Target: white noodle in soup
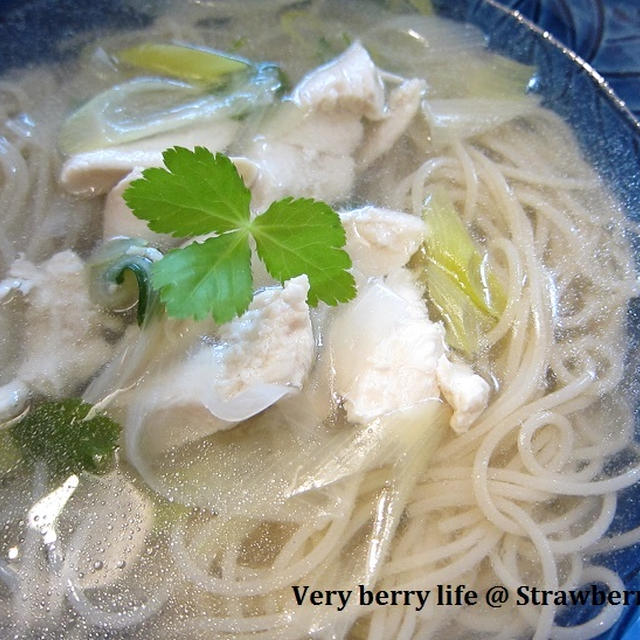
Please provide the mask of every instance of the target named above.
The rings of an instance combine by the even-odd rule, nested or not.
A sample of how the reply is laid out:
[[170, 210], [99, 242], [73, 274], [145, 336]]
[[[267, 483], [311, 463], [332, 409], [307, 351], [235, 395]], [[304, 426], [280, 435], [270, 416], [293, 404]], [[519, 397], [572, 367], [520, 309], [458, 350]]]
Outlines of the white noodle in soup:
[[[396, 16], [377, 5], [313, 1], [306, 3], [172, 3], [145, 30], [103, 35], [69, 63], [10, 72], [0, 83], [0, 254], [2, 306], [0, 504], [0, 636], [9, 638], [346, 638], [590, 638], [614, 624], [622, 607], [604, 606], [579, 627], [560, 627], [561, 603], [515, 604], [519, 585], [558, 592], [590, 586], [623, 591], [622, 578], [591, 558], [640, 540], [640, 532], [609, 534], [620, 491], [636, 483], [640, 470], [633, 434], [632, 399], [624, 383], [627, 303], [639, 290], [625, 214], [585, 159], [568, 125], [525, 90], [535, 70], [490, 53], [479, 30], [427, 15]], [[254, 261], [255, 296], [249, 311], [227, 324], [170, 318], [157, 306], [139, 328], [129, 299], [104, 307], [116, 290], [86, 276], [124, 248], [150, 263], [181, 241], [152, 232], [126, 209], [121, 192], [144, 168], [160, 165], [162, 148], [201, 145], [230, 155], [251, 191], [254, 215], [283, 196], [321, 198], [341, 213], [359, 294], [351, 303], [308, 308], [306, 275], [278, 283]], [[55, 473], [50, 459], [23, 460], [9, 432], [40, 402], [80, 396], [121, 425], [119, 449], [100, 472]], [[143, 43], [171, 43], [226, 51], [242, 60], [269, 61], [260, 79], [241, 86], [249, 101], [236, 108], [236, 85], [206, 93], [196, 84], [122, 66], [116, 53]], [[436, 606], [437, 585], [464, 586], [482, 596], [466, 606]], [[89, 110], [116, 85], [151, 96], [151, 106], [131, 101]], [[495, 584], [511, 590], [510, 602], [490, 608], [483, 596]], [[196, 95], [198, 110], [164, 107], [164, 95], [182, 105]], [[112, 236], [140, 236], [143, 241], [108, 242]], [[388, 593], [371, 605], [367, 591]]]

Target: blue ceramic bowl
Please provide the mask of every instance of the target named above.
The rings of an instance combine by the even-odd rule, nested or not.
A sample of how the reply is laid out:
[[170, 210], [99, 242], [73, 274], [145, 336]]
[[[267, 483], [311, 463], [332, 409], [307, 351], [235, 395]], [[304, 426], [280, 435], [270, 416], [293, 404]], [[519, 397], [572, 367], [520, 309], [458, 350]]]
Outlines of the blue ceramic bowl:
[[[436, 0], [431, 0], [440, 15], [474, 23], [488, 34], [491, 47], [522, 62], [535, 65], [538, 70], [535, 89], [543, 98], [546, 105], [564, 117], [573, 127], [587, 156], [614, 191], [632, 219], [640, 220], [640, 20], [639, 0]], [[72, 37], [95, 30], [142, 27], [151, 20], [143, 1], [123, 0], [0, 0], [0, 70], [46, 59], [55, 59], [76, 53], [74, 48], [61, 48], [60, 43]], [[618, 572], [628, 588], [640, 590], [640, 545], [596, 559]], [[624, 492], [620, 499], [612, 530], [623, 531], [640, 525], [640, 488], [640, 483]], [[640, 609], [627, 607], [615, 627], [600, 636], [600, 640], [635, 640], [640, 637]], [[640, 300], [629, 309], [630, 353], [640, 352]], [[584, 606], [567, 611], [560, 620], [561, 625], [574, 625], [591, 618], [595, 612]], [[640, 370], [629, 367], [628, 378], [636, 389], [640, 387]], [[640, 441], [640, 407], [636, 407], [636, 433]], [[635, 254], [640, 258], [639, 242]]]

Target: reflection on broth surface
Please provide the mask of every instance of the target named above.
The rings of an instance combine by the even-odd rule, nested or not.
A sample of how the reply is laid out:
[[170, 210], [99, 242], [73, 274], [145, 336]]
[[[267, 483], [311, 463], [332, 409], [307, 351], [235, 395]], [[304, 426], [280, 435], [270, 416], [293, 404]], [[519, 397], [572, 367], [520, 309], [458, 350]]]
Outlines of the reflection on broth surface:
[[[560, 600], [540, 606], [515, 602], [517, 586], [562, 592], [592, 585], [622, 591], [620, 577], [590, 560], [597, 553], [634, 543], [640, 534], [608, 535], [619, 492], [634, 483], [640, 468], [633, 442], [632, 399], [623, 389], [626, 306], [639, 287], [623, 212], [582, 156], [569, 128], [526, 89], [537, 70], [489, 52], [478, 29], [420, 13], [396, 15], [374, 4], [274, 2], [173, 4], [144, 31], [102, 34], [68, 64], [11, 73], [0, 83], [3, 230], [0, 240], [2, 314], [0, 470], [0, 636], [22, 638], [548, 638], [568, 633], [555, 624]], [[621, 609], [606, 605], [572, 634], [592, 638], [615, 622]], [[484, 596], [493, 585], [506, 586], [512, 597], [502, 607], [492, 608]]]

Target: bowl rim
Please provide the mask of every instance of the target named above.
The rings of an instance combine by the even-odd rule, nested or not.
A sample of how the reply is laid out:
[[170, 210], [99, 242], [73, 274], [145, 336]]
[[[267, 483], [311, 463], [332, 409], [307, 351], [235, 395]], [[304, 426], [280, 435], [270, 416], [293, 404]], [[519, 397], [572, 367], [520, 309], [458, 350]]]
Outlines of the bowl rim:
[[574, 64], [581, 68], [601, 95], [612, 103], [628, 125], [633, 129], [634, 133], [640, 137], [640, 121], [629, 108], [626, 103], [615, 91], [600, 72], [571, 48], [566, 45], [556, 36], [538, 25], [515, 8], [507, 6], [498, 0], [480, 0], [471, 10], [475, 9], [482, 4], [489, 6], [514, 19], [557, 50]]

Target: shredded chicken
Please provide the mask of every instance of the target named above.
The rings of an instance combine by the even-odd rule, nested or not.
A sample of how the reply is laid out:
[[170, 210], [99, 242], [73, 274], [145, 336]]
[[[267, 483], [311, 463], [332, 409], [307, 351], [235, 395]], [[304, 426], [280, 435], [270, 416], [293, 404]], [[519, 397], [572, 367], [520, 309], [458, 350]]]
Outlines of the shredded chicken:
[[256, 295], [249, 308], [242, 316], [221, 327], [219, 337], [225, 342], [221, 387], [225, 396], [230, 397], [244, 391], [257, 382], [279, 384], [300, 388], [309, 370], [314, 351], [314, 340], [306, 297], [309, 289], [309, 285], [306, 275], [286, 281], [285, 286], [266, 290]]
[[154, 433], [148, 445], [155, 450], [161, 450], [207, 436], [217, 431], [228, 429], [262, 411], [290, 393], [301, 388], [311, 366], [315, 345], [306, 298], [309, 286], [307, 276], [299, 276], [279, 286], [257, 293], [246, 313], [219, 328], [218, 341], [204, 343], [184, 360], [150, 379], [135, 395], [135, 411], [145, 413], [144, 417], [137, 420], [138, 428]]
[[355, 269], [364, 276], [386, 275], [406, 265], [412, 255], [417, 251], [424, 239], [425, 225], [421, 219], [413, 215], [372, 206], [368, 206], [358, 209], [340, 212], [340, 217], [346, 232], [346, 249], [352, 260]]
[[22, 388], [29, 388], [46, 395], [57, 397], [72, 395], [77, 386], [88, 380], [110, 357], [112, 348], [104, 336], [104, 328], [118, 329], [118, 323], [90, 301], [83, 261], [72, 251], [65, 251], [56, 254], [38, 266], [23, 258], [16, 260], [10, 268], [8, 280], [12, 288], [24, 296], [26, 303], [24, 322], [25, 340], [25, 350], [23, 360], [17, 372], [18, 385]]
[[337, 58], [307, 75], [292, 92], [292, 99], [305, 109], [314, 110], [321, 110], [333, 112], [339, 109], [347, 110], [358, 116], [364, 116], [373, 120], [382, 118], [385, 111], [385, 101], [384, 86], [377, 68], [360, 42], [355, 42]]
[[217, 120], [209, 125], [191, 128], [186, 128], [128, 143], [73, 155], [63, 165], [60, 177], [60, 183], [65, 190], [73, 194], [92, 196], [106, 193], [128, 174], [137, 167], [147, 168], [162, 165], [162, 152], [169, 147], [178, 146], [189, 148], [204, 146], [212, 151], [224, 151], [234, 139], [239, 127], [237, 120]]
[[293, 91], [291, 102], [284, 103], [254, 139], [246, 154], [261, 169], [252, 188], [254, 210], [261, 211], [274, 200], [285, 196], [310, 197], [332, 202], [346, 198], [351, 192], [356, 175], [355, 153], [362, 142], [364, 133], [363, 118], [379, 119], [385, 116], [385, 97], [384, 86], [379, 72], [361, 44], [355, 43], [332, 62], [315, 70], [305, 77]]
[[407, 128], [419, 110], [422, 97], [426, 88], [426, 84], [423, 80], [414, 79], [403, 82], [390, 93], [386, 115], [384, 119], [374, 125], [365, 142], [358, 151], [357, 156], [358, 170], [362, 171], [386, 152], [390, 150]]
[[123, 198], [123, 193], [133, 181], [142, 178], [142, 168], [136, 167], [113, 187], [106, 197], [105, 202], [103, 221], [103, 236], [105, 240], [119, 236], [124, 236], [141, 238], [159, 246], [165, 245], [170, 241], [168, 236], [150, 231], [146, 221], [136, 217], [131, 211]]
[[457, 432], [466, 431], [487, 405], [489, 388], [486, 382], [465, 365], [451, 365], [446, 358], [445, 332], [443, 326], [429, 319], [421, 291], [407, 270], [401, 269], [386, 278], [372, 277], [355, 299], [339, 311], [331, 331], [330, 341], [336, 393], [342, 398], [348, 419], [355, 423], [366, 424], [384, 414], [409, 407], [429, 399], [438, 399], [442, 393], [453, 410], [450, 426]]

